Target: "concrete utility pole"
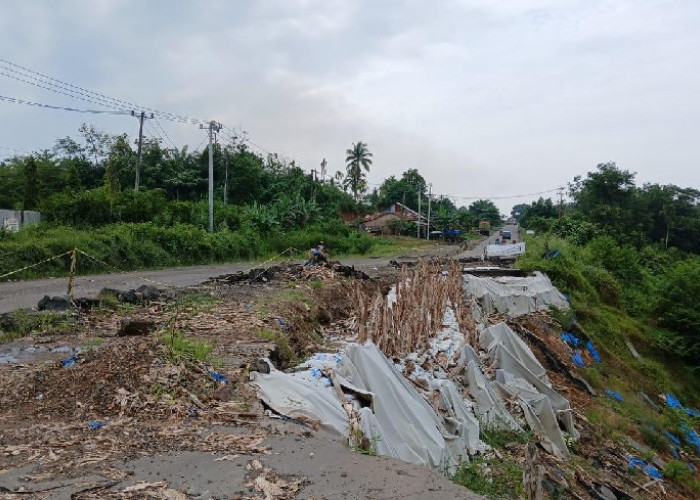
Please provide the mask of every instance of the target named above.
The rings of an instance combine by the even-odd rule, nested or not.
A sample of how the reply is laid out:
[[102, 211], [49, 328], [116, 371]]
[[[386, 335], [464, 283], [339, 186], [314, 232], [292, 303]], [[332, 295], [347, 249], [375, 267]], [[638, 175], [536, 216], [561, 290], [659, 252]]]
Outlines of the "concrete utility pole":
[[430, 229], [431, 209], [432, 187], [432, 183], [429, 184], [428, 206], [427, 226], [426, 235], [426, 239], [429, 240], [430, 238]]
[[227, 206], [227, 202], [228, 180], [228, 159], [224, 151], [223, 157], [224, 161], [225, 171], [225, 178], [224, 191], [223, 196], [224, 206]]
[[420, 239], [421, 215], [421, 190], [419, 186], [418, 193], [418, 207], [417, 228], [417, 238]]
[[213, 211], [213, 145], [215, 134], [221, 129], [222, 125], [212, 120], [209, 123], [207, 127], [200, 125], [200, 129], [208, 129], [209, 139], [209, 161], [208, 184], [209, 214], [209, 232], [213, 232], [214, 229], [213, 218], [214, 209]]
[[135, 193], [139, 193], [140, 181], [140, 171], [142, 151], [143, 127], [144, 121], [146, 118], [153, 119], [154, 117], [153, 112], [148, 116], [142, 111], [138, 116], [134, 110], [130, 111], [132, 116], [137, 116], [140, 123], [139, 129], [139, 133], [137, 155], [137, 161], [135, 173], [135, 187], [134, 189]]
[[327, 173], [327, 162], [325, 158], [324, 157], [320, 165], [321, 167], [321, 181], [322, 183], [325, 182], [325, 178]]
[[563, 187], [560, 187], [559, 190], [559, 198], [560, 196], [558, 211], [558, 218], [561, 218], [562, 216], [563, 195]]

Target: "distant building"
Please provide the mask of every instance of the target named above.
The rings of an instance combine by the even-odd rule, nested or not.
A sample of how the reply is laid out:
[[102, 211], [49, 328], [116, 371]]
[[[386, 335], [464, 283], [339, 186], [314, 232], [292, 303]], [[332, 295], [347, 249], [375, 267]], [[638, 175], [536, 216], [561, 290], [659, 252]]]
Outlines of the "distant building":
[[420, 221], [421, 229], [421, 234], [425, 234], [427, 226], [426, 218], [420, 215], [414, 210], [398, 202], [391, 204], [386, 210], [366, 216], [362, 222], [363, 228], [369, 232], [385, 234], [394, 234], [389, 226], [389, 222], [396, 220], [400, 220], [412, 222]]
[[34, 211], [21, 211], [0, 209], [0, 228], [5, 230], [14, 232], [27, 225], [39, 223], [41, 220], [41, 213]]

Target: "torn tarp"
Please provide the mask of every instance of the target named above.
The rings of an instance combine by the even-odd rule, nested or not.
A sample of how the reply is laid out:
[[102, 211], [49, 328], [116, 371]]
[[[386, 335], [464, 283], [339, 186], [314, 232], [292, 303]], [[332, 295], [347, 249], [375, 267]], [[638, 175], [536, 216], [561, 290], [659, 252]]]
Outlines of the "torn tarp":
[[[534, 424], [533, 430], [537, 430], [541, 427], [547, 434], [545, 441], [555, 455], [567, 456], [566, 446], [562, 447], [563, 437], [558, 425], [551, 424], [548, 415], [540, 417], [548, 412], [546, 405], [550, 404], [556, 419], [575, 440], [580, 436], [574, 425], [569, 402], [553, 389], [546, 376], [546, 372], [527, 345], [503, 322], [483, 330], [479, 339], [480, 346], [489, 352], [491, 359], [497, 362], [500, 371], [504, 372], [497, 376], [500, 387], [511, 396], [517, 395], [521, 402], [531, 406], [533, 410], [529, 416], [537, 415], [541, 422]], [[523, 408], [529, 424], [533, 425], [528, 417], [529, 409]], [[549, 402], [542, 401], [543, 396], [547, 398]]]
[[[427, 401], [381, 352], [373, 343], [362, 345], [349, 345], [335, 373], [349, 400], [353, 394], [360, 396], [364, 404], [357, 398], [353, 398], [365, 437], [374, 442], [378, 454], [398, 458], [404, 461], [449, 470], [468, 458], [467, 454], [470, 450], [477, 451], [480, 445], [478, 438], [478, 422], [468, 415], [468, 409], [457, 402], [458, 394], [445, 380], [441, 385], [440, 392], [444, 401], [450, 405], [451, 415], [447, 420], [437, 414]], [[258, 388], [261, 399], [275, 411], [294, 418], [307, 417], [347, 437], [349, 430], [347, 418], [334, 388], [297, 373], [288, 374], [271, 368], [270, 374], [251, 372], [252, 381]]]

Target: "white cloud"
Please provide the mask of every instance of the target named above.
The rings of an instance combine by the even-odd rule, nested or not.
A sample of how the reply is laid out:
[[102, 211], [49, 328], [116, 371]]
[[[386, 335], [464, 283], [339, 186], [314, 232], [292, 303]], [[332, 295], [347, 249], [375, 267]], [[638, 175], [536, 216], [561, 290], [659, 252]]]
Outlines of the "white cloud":
[[[700, 5], [690, 0], [646, 1], [616, 0], [466, 0], [435, 3], [322, 0], [251, 2], [78, 1], [56, 4], [27, 0], [8, 4], [0, 22], [5, 58], [106, 94], [176, 113], [219, 121], [247, 130], [255, 142], [297, 160], [309, 170], [326, 157], [332, 170], [341, 168], [345, 149], [358, 139], [368, 142], [376, 160], [370, 178], [373, 183], [409, 168], [419, 168], [438, 192], [469, 195], [501, 195], [541, 191], [563, 183], [604, 161], [613, 160], [647, 180], [697, 186], [694, 164], [700, 149], [692, 135], [700, 114], [696, 91], [700, 80], [695, 57], [700, 47]], [[78, 124], [91, 117], [62, 115], [0, 102], [0, 121], [14, 125], [0, 131], [0, 146], [28, 149], [49, 147], [57, 137], [76, 134]], [[0, 76], [1, 93], [46, 102], [89, 106]], [[197, 128], [164, 122], [172, 138], [196, 146], [203, 137]], [[97, 118], [94, 123], [113, 132], [136, 132], [133, 119]], [[504, 211], [519, 199], [498, 202]]]

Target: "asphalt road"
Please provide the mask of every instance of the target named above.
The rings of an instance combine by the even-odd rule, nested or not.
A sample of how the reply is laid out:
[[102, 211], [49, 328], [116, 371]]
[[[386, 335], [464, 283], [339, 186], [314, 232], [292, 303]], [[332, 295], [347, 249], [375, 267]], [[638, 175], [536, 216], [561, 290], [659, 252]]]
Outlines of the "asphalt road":
[[[264, 265], [260, 262], [245, 262], [217, 265], [192, 266], [151, 271], [141, 271], [95, 275], [77, 276], [74, 284], [76, 297], [94, 298], [105, 287], [121, 290], [127, 290], [147, 284], [163, 289], [200, 285], [209, 278], [240, 271], [244, 271]], [[0, 314], [23, 308], [35, 308], [38, 302], [44, 295], [59, 296], [67, 293], [68, 278], [64, 277], [0, 283]], [[342, 264], [354, 266], [370, 275], [375, 276], [388, 266], [390, 261], [401, 257], [373, 258], [362, 257], [358, 258], [342, 259]], [[410, 259], [439, 255], [443, 256], [452, 255], [457, 251], [458, 246], [437, 244], [432, 247], [402, 256]]]
[[[478, 243], [473, 249], [462, 252], [453, 257], [458, 260], [461, 259], [468, 259], [482, 256], [487, 245], [495, 244], [496, 238], [501, 238], [498, 231], [494, 231], [496, 232]], [[506, 225], [501, 229], [511, 231], [511, 242], [514, 241], [520, 242], [521, 240], [519, 229], [519, 225]]]

